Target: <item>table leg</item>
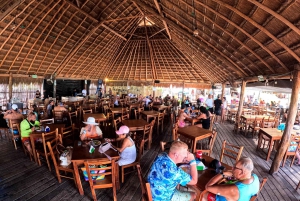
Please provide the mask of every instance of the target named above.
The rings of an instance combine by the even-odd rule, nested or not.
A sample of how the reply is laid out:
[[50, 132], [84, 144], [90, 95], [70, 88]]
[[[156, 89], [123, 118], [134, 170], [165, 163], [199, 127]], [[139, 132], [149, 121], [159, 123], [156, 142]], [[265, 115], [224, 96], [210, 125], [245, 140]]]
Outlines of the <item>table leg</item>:
[[80, 178], [78, 167], [77, 163], [75, 162], [73, 162], [74, 174], [74, 175], [77, 185], [80, 195], [84, 195], [84, 193], [82, 185]]
[[262, 140], [262, 135], [261, 131], [259, 131], [258, 138], [259, 138], [258, 141], [257, 150], [260, 149]]
[[114, 163], [117, 165], [115, 165], [116, 171], [115, 169], [116, 175], [116, 179], [115, 183], [116, 185], [116, 189], [119, 190], [120, 189], [120, 185], [119, 172], [119, 167], [118, 163]]
[[192, 143], [192, 153], [195, 153], [196, 151], [196, 146], [197, 142], [195, 138]]
[[34, 137], [32, 136], [30, 136], [30, 140], [32, 151], [34, 158], [34, 160], [37, 164], [37, 157], [35, 148], [35, 144]]
[[273, 149], [272, 146], [272, 145], [274, 141], [271, 137], [270, 142], [270, 143], [267, 156], [266, 161], [268, 161], [270, 157], [272, 149]]

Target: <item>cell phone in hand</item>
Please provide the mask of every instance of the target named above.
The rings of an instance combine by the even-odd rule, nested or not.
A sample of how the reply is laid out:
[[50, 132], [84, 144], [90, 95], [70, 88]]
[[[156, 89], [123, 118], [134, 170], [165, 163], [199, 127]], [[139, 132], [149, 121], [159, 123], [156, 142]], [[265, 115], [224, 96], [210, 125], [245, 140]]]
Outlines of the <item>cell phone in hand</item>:
[[81, 146], [82, 144], [82, 142], [80, 141], [78, 141], [78, 146]]

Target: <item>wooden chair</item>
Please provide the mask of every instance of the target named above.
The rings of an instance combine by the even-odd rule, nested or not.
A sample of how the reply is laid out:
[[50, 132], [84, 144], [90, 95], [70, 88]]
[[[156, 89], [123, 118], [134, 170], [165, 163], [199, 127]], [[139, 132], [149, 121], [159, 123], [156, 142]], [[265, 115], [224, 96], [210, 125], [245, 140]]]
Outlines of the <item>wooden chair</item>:
[[142, 201], [152, 201], [152, 195], [150, 185], [148, 182], [147, 184], [144, 178], [143, 179], [141, 168], [139, 164], [137, 164], [136, 167], [137, 168], [138, 176], [140, 181], [142, 192]]
[[264, 121], [264, 118], [260, 120], [259, 118], [258, 120], [256, 116], [255, 119], [253, 123], [249, 125], [247, 133], [250, 133], [248, 132], [252, 131], [251, 134], [252, 132], [252, 137], [253, 139], [255, 135], [258, 135], [258, 132], [262, 126], [262, 122]]
[[63, 115], [64, 111], [55, 111], [54, 109], [53, 114], [55, 123], [56, 122], [63, 122]]
[[164, 120], [165, 112], [161, 113], [159, 113], [157, 118], [156, 119], [157, 132], [159, 135], [159, 128], [161, 124], [161, 131], [163, 131], [163, 126]]
[[255, 201], [257, 198], [260, 192], [267, 181], [269, 179], [266, 177], [265, 176], [261, 182], [260, 181], [260, 186], [259, 190], [257, 194], [251, 197], [250, 201]]
[[40, 124], [53, 124], [54, 122], [54, 118], [50, 118], [52, 119], [42, 119], [40, 120]]
[[122, 123], [120, 122], [122, 122], [120, 117], [118, 117], [118, 118], [113, 120], [115, 129], [116, 132], [118, 130]]
[[172, 131], [172, 139], [173, 141], [178, 140], [179, 137], [178, 132], [178, 123], [175, 123], [173, 128]]
[[77, 124], [78, 122], [78, 120], [77, 111], [73, 111], [75, 112], [69, 112], [69, 116], [71, 124], [72, 125], [73, 124]]
[[[67, 167], [59, 165], [59, 154], [57, 151], [57, 147], [58, 143], [62, 143], [61, 135], [59, 134], [57, 137], [52, 140], [47, 142], [47, 146], [52, 160], [53, 162], [57, 178], [58, 178], [59, 183], [61, 183], [61, 177], [67, 178], [69, 179], [73, 179], [76, 186], [76, 181], [74, 177], [74, 171], [72, 163], [68, 166]], [[66, 175], [66, 172], [72, 173], [73, 177], [70, 177]], [[64, 172], [64, 174], [60, 174], [62, 173], [60, 171]]]
[[209, 130], [212, 131], [215, 117], [215, 114], [213, 114], [210, 118], [210, 125]]
[[[133, 163], [121, 166], [121, 171], [122, 183], [124, 183], [125, 169], [131, 167], [135, 167], [135, 166], [140, 164], [140, 160], [142, 156], [143, 153], [145, 140], [141, 139], [136, 139], [135, 142], [136, 149], [137, 153], [135, 162], [133, 162]], [[128, 174], [132, 172], [130, 172], [125, 173]]]
[[286, 161], [287, 157], [292, 156], [292, 160], [290, 164], [290, 168], [292, 166], [296, 157], [296, 153], [300, 150], [300, 140], [298, 136], [292, 136], [290, 141], [288, 149], [287, 149], [282, 161], [282, 167], [283, 167]]
[[41, 166], [41, 162], [40, 157], [41, 156], [45, 157], [49, 170], [50, 172], [51, 170], [51, 168], [48, 157], [50, 156], [50, 153], [48, 149], [47, 148], [47, 143], [48, 141], [52, 141], [53, 139], [57, 138], [58, 134], [58, 129], [57, 127], [54, 131], [46, 133], [42, 133], [42, 141], [43, 149], [36, 149], [37, 160], [39, 165]]
[[87, 109], [89, 110], [82, 110], [83, 114], [83, 115], [89, 113], [93, 113], [92, 109]]
[[220, 162], [222, 162], [224, 156], [226, 156], [230, 158], [235, 160], [236, 163], [239, 160], [243, 150], [244, 146], [240, 146], [240, 147], [226, 142], [226, 140], [224, 140], [222, 146], [222, 148], [220, 158]]
[[128, 120], [129, 118], [129, 114], [125, 114], [121, 116], [123, 122], [123, 120]]
[[214, 145], [216, 138], [218, 133], [217, 132], [215, 128], [214, 130], [213, 128], [212, 135], [209, 139], [208, 147], [207, 148], [209, 149], [201, 149], [202, 153], [206, 153], [209, 157], [211, 155]]
[[153, 128], [155, 121], [156, 120], [152, 120], [152, 122], [151, 123], [144, 126], [143, 135], [142, 134], [142, 139], [145, 140], [145, 143], [148, 142], [148, 151], [151, 147], [152, 141]]
[[[88, 176], [90, 186], [92, 195], [94, 201], [97, 201], [96, 192], [95, 194], [95, 189], [110, 188], [114, 189], [113, 190], [113, 201], [117, 201], [116, 188], [115, 177], [116, 179], [116, 167], [115, 160], [108, 161], [106, 160], [100, 160], [96, 161], [85, 161], [84, 163]], [[100, 176], [105, 176], [104, 179], [97, 180], [93, 180], [92, 177], [97, 177]]]
[[[64, 139], [66, 143], [65, 144], [69, 145], [73, 145], [74, 140], [74, 136], [75, 124], [72, 124], [71, 126], [63, 128], [61, 128], [62, 137], [63, 141]], [[67, 140], [69, 141], [66, 141]]]
[[[15, 150], [17, 150], [16, 139], [20, 139], [21, 135], [20, 128], [20, 124], [22, 120], [13, 119], [9, 119], [9, 127], [11, 130], [11, 138], [14, 144]], [[16, 130], [18, 131], [18, 134], [14, 134], [13, 131]]]
[[107, 126], [108, 126], [112, 124], [113, 120], [113, 114], [109, 112], [106, 114], [106, 123], [105, 121], [106, 125]]

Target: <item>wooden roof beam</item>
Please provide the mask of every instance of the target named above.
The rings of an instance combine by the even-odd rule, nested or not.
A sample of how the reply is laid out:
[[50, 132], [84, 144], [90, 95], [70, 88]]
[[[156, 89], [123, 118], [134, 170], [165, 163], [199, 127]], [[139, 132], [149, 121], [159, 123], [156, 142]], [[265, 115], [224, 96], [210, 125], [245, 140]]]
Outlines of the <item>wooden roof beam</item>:
[[[147, 26], [145, 26], [146, 38], [149, 50], [150, 59], [151, 63], [152, 71], [152, 76], [155, 81], [157, 78], [156, 69], [155, 65], [153, 52], [151, 44], [149, 40], [147, 29]], [[144, 17], [144, 22], [146, 25], [146, 20]]]
[[149, 39], [152, 37], [165, 30], [165, 28], [164, 28], [160, 30], [150, 36], [149, 35]]
[[104, 20], [104, 23], [109, 22], [113, 22], [122, 20], [126, 20], [131, 19], [144, 17], [140, 15], [137, 16], [132, 16], [119, 18], [108, 20]]
[[140, 9], [139, 5], [136, 5], [138, 4], [134, 1], [132, 1], [133, 3], [140, 12], [141, 13], [144, 15], [145, 15], [141, 8]]
[[[56, 71], [58, 76], [59, 75], [63, 68], [70, 60], [82, 45], [89, 39], [91, 35], [95, 33], [95, 31], [99, 29], [104, 23], [104, 20], [99, 23], [84, 37], [68, 55], [64, 58], [62, 62], [54, 71], [55, 73]], [[107, 19], [111, 16], [123, 5], [124, 1], [121, 3], [113, 10], [106, 16], [106, 20]]]
[[115, 31], [109, 27], [103, 24], [101, 26], [110, 31], [124, 40], [127, 41], [127, 39]]
[[272, 10], [266, 6], [259, 2], [254, 0], [247, 0], [250, 2], [266, 12], [270, 14], [281, 21], [285, 24], [291, 29], [297, 33], [299, 36], [300, 34], [300, 29], [298, 28], [285, 18], [283, 16]]
[[[92, 16], [88, 13], [81, 9], [79, 5], [78, 6], [78, 7], [68, 0], [63, 0], [63, 1], [79, 12], [85, 15], [91, 19], [95, 22], [99, 22], [99, 20], [98, 20]], [[78, 3], [78, 0], [77, 1]]]
[[[170, 31], [166, 22], [164, 19], [162, 19], [162, 21], [164, 25], [165, 28], [170, 40], [172, 39], [171, 36]], [[157, 0], [154, 0], [155, 5], [158, 11], [162, 18], [165, 18], [164, 17], [164, 16], [162, 12], [159, 4]]]
[[[17, 7], [25, 1], [26, 0], [12, 0], [8, 1], [6, 0], [6, 4], [2, 5], [1, 6], [1, 11], [5, 9], [6, 9], [5, 11], [0, 13], [0, 22], [8, 15], [12, 13]], [[3, 8], [4, 7], [6, 8]]]

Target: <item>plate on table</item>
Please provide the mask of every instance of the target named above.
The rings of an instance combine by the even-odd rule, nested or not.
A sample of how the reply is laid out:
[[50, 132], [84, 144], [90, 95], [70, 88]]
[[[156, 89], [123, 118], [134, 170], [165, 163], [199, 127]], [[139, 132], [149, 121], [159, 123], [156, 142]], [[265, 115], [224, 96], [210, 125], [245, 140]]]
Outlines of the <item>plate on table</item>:
[[180, 168], [187, 173], [190, 174], [190, 165], [188, 164], [183, 164], [178, 167]]
[[299, 130], [300, 129], [299, 125], [294, 125], [293, 128], [295, 130]]
[[[96, 147], [101, 145], [101, 141], [97, 140], [93, 140], [94, 146]], [[89, 144], [92, 145], [92, 141], [90, 141]]]

